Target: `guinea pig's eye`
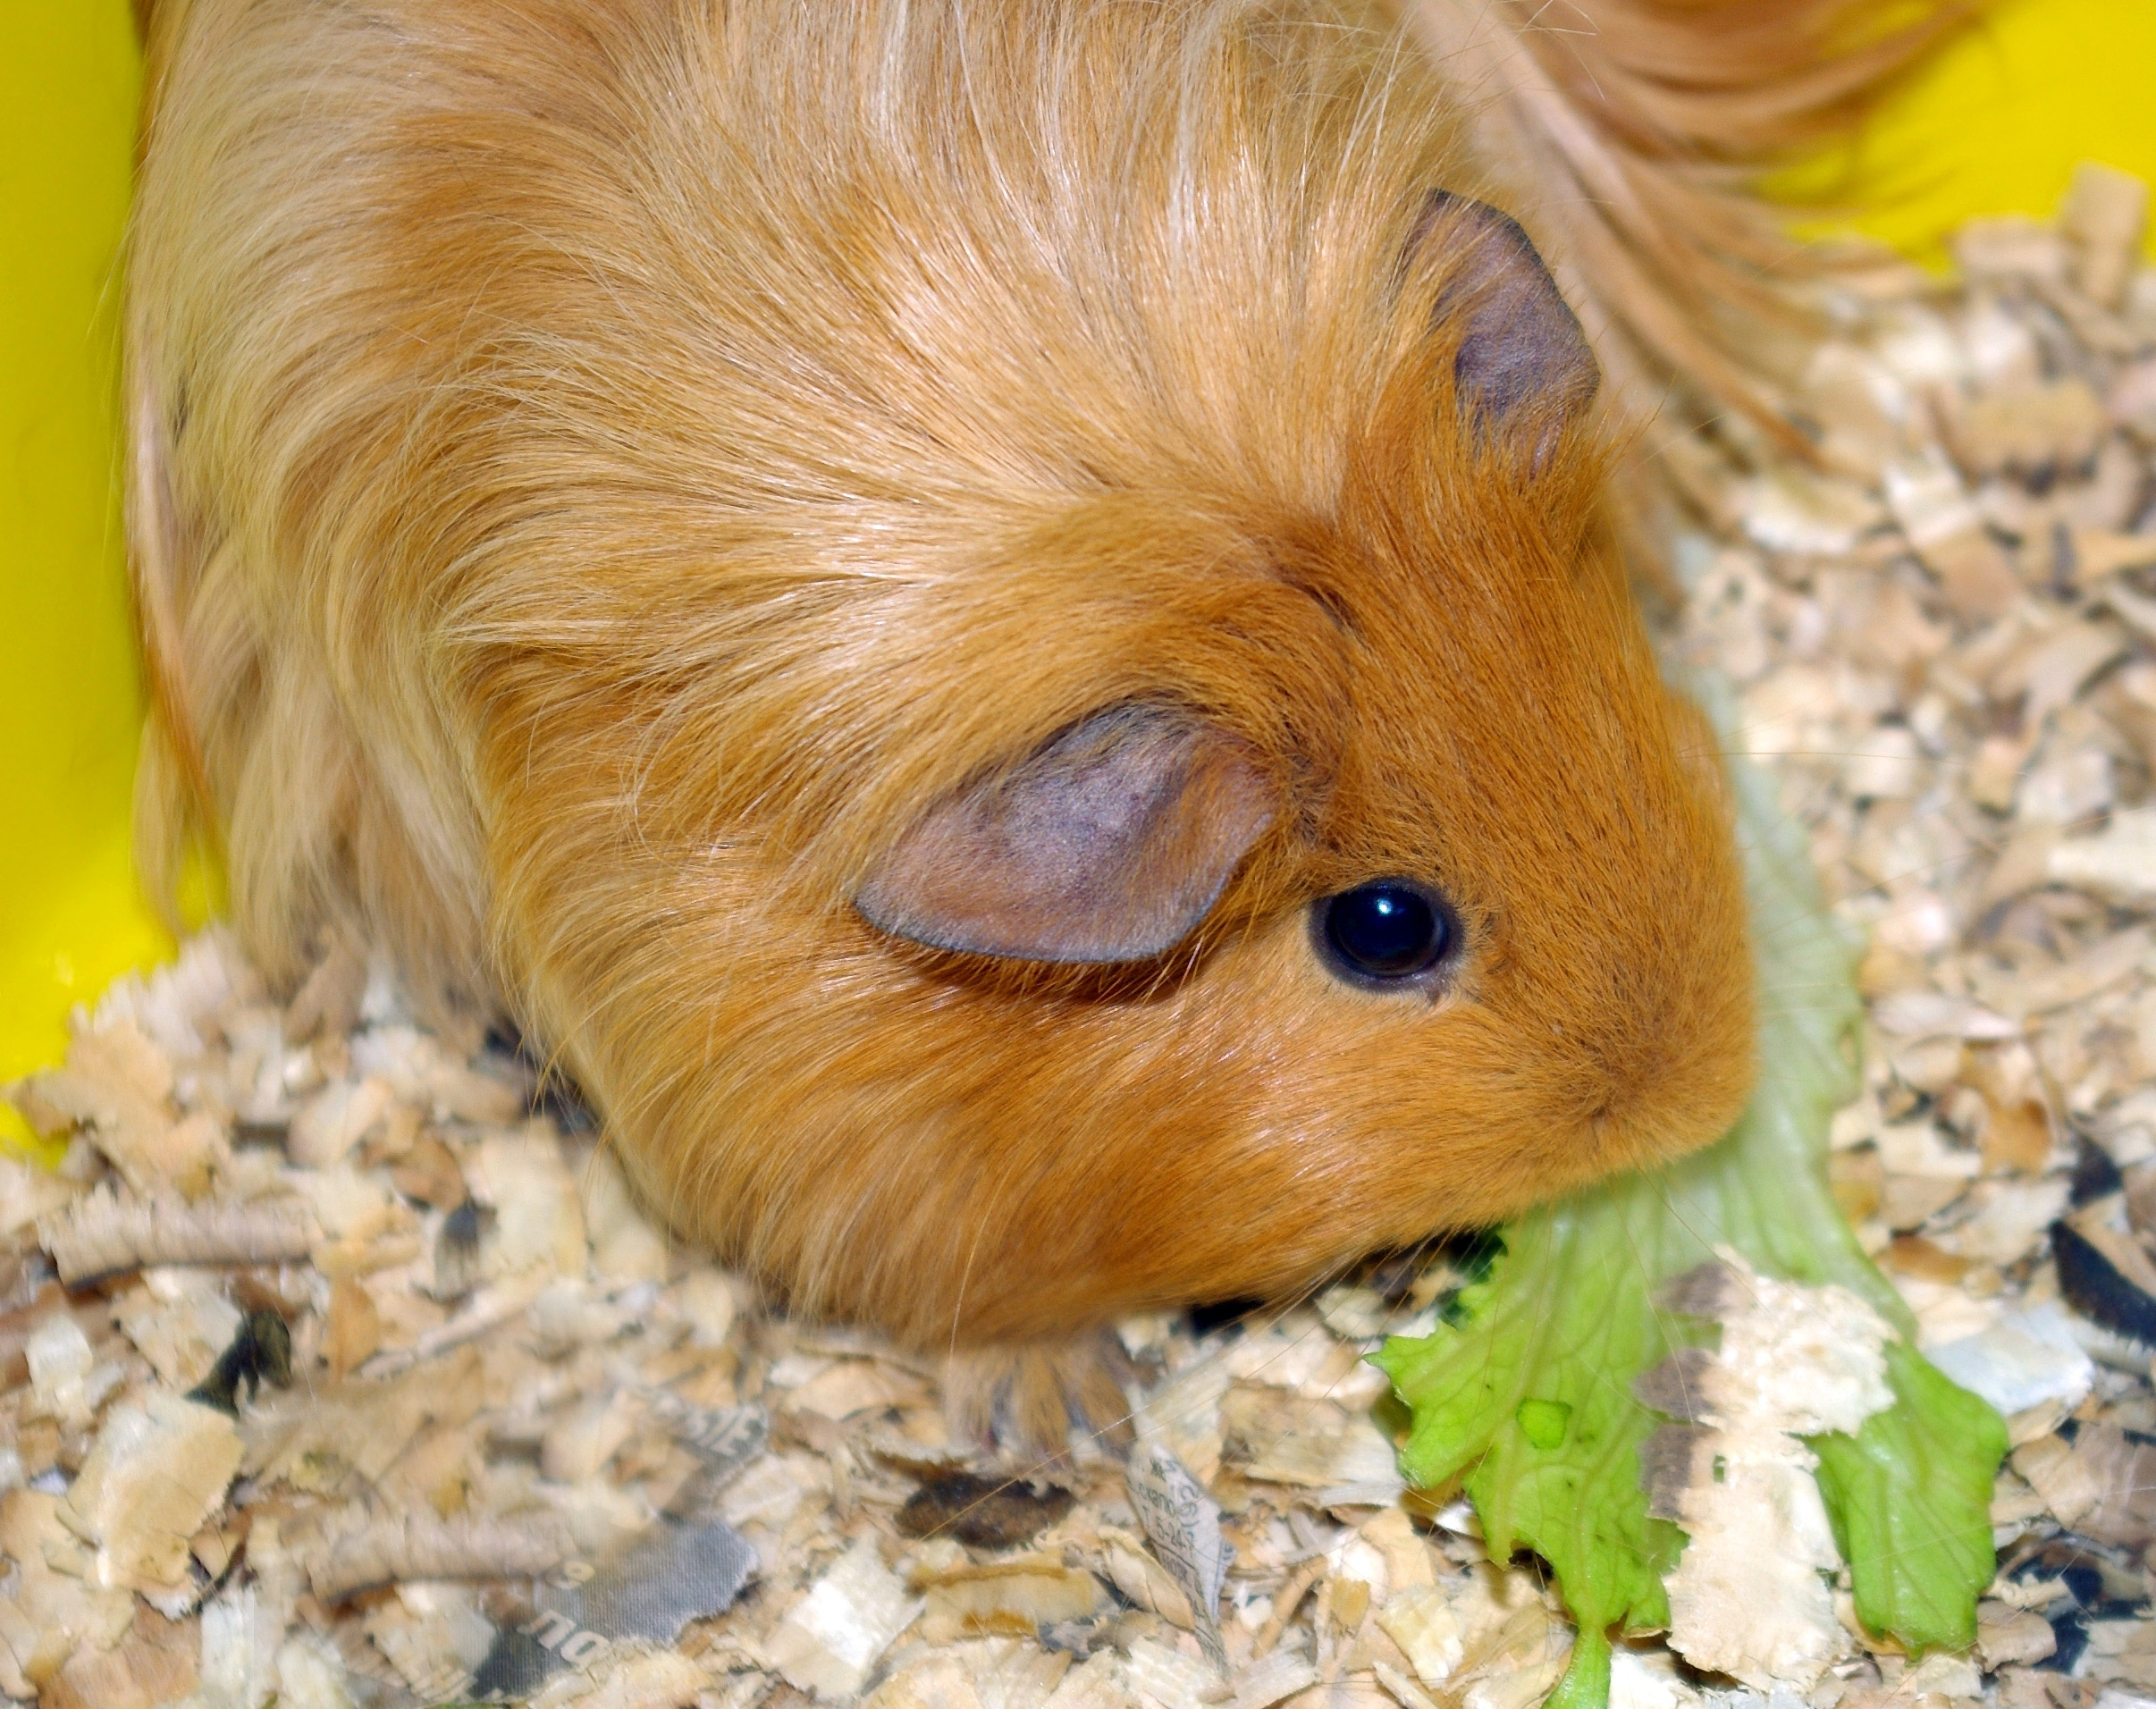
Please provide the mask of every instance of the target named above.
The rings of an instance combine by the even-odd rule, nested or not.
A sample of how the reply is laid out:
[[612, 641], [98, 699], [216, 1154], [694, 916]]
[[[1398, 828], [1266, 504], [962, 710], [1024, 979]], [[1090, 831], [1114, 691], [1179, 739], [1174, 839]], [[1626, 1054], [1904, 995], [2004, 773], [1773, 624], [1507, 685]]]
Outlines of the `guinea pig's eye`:
[[1336, 973], [1360, 984], [1391, 984], [1421, 975], [1442, 961], [1458, 940], [1460, 926], [1450, 906], [1425, 888], [1399, 879], [1375, 881], [1320, 901], [1316, 911], [1317, 938], [1325, 956]]

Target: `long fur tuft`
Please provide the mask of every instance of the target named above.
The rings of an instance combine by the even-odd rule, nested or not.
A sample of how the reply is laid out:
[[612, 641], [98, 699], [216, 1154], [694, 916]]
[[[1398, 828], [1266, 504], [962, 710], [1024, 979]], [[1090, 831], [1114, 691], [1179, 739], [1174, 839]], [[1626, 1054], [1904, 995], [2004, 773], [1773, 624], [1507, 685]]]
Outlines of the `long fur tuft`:
[[1794, 450], [1803, 445], [1781, 412], [1773, 355], [1806, 319], [1821, 281], [1880, 261], [1865, 250], [1793, 241], [1785, 214], [1751, 188], [1759, 173], [1853, 129], [1900, 74], [1983, 9], [1979, 0], [1402, 0], [1406, 18], [1465, 99], [1475, 146], [1515, 197], [1593, 332], [1621, 411], [1640, 419], [1677, 398], [1688, 417], [1736, 408]]

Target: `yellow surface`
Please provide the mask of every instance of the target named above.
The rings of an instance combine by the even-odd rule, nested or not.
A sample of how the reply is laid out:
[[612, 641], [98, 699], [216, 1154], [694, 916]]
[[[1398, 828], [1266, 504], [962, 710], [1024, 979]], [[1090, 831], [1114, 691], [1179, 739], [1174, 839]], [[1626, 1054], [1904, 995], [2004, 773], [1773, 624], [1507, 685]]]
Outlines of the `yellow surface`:
[[1854, 145], [1798, 176], [1812, 191], [1866, 210], [1852, 223], [1934, 265], [1946, 261], [1943, 240], [1963, 219], [2009, 211], [2047, 216], [2054, 211], [2076, 163], [2093, 158], [2156, 181], [2156, 0], [1996, 0], [1985, 20], [1938, 53], [1880, 112]]
[[114, 412], [119, 248], [126, 208], [139, 75], [131, 22], [122, 0], [0, 0], [0, 1080], [17, 1074], [57, 1054], [66, 1011], [129, 966], [168, 954], [169, 943], [137, 901], [127, 852], [128, 805], [139, 708], [120, 548]]
[[[115, 291], [139, 75], [126, 0], [0, 0], [0, 1081], [33, 1068], [58, 1054], [66, 1010], [124, 971], [171, 950], [139, 899], [127, 862], [129, 791], [140, 703], [123, 594], [115, 441]], [[1806, 184], [1871, 209], [1860, 225], [1929, 259], [1958, 221], [1981, 212], [2051, 213], [2076, 161], [2092, 156], [2156, 179], [2156, 0], [2004, 0], [1987, 23], [1947, 51], [1890, 105], [1863, 139]]]

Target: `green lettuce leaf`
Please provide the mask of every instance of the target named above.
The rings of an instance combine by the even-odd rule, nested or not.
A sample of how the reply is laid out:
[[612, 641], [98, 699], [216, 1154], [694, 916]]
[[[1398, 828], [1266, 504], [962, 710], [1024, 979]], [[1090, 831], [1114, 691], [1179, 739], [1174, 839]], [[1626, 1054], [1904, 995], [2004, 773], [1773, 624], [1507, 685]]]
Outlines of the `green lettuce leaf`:
[[[1760, 990], [1760, 1079], [1749, 1108], [1724, 1141], [1670, 1167], [1613, 1181], [1523, 1217], [1502, 1231], [1503, 1250], [1484, 1279], [1462, 1290], [1433, 1336], [1390, 1341], [1376, 1358], [1413, 1416], [1401, 1463], [1411, 1481], [1435, 1489], [1460, 1481], [1474, 1503], [1493, 1558], [1529, 1547], [1547, 1561], [1580, 1632], [1571, 1665], [1551, 1702], [1560, 1709], [1597, 1709], [1607, 1701], [1610, 1629], [1655, 1629], [1669, 1621], [1663, 1579], [1686, 1543], [1680, 1529], [1648, 1515], [1639, 1477], [1639, 1445], [1664, 1420], [1632, 1398], [1632, 1380], [1680, 1346], [1705, 1341], [1712, 1326], [1663, 1314], [1654, 1303], [1662, 1284], [1731, 1245], [1762, 1273], [1807, 1284], [1838, 1283], [1865, 1300], [1907, 1338], [1916, 1326], [1901, 1299], [1863, 1254], [1828, 1189], [1826, 1134], [1833, 1112], [1857, 1093], [1856, 938], [1824, 908], [1801, 831], [1780, 812], [1769, 778], [1740, 760], [1731, 762], [1753, 919]], [[1850, 1435], [1814, 1437], [1821, 1488], [1864, 1622], [1917, 1650], [1973, 1642], [1975, 1600], [1994, 1570], [1987, 1503], [2007, 1439], [1995, 1411], [1945, 1378], [1904, 1341], [1891, 1348], [1887, 1374], [1897, 1402]]]
[[1988, 1513], [1996, 1469], [2009, 1444], [1994, 1409], [1948, 1379], [1905, 1342], [1888, 1349], [1888, 1376], [1899, 1403], [1867, 1419], [1855, 1436], [1838, 1433], [1808, 1439], [1820, 1461], [1817, 1477], [1839, 1549], [1850, 1566], [1857, 1613], [1870, 1630], [1891, 1633], [1913, 1649], [1964, 1649], [1975, 1640], [1975, 1598], [1993, 1575], [1994, 1559]]

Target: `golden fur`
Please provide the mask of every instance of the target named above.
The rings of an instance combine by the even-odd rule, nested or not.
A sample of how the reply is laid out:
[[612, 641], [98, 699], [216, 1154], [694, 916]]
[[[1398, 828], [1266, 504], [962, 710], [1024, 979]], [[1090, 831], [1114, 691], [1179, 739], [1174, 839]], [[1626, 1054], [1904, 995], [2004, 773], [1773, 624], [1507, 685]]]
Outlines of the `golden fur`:
[[[1126, 0], [196, 0], [159, 6], [131, 293], [134, 543], [158, 694], [140, 788], [144, 863], [164, 875], [190, 835], [222, 843], [238, 927], [267, 968], [291, 977], [333, 922], [387, 942], [424, 991], [501, 1004], [565, 1057], [657, 1205], [810, 1309], [871, 1319], [923, 1346], [1063, 1334], [1129, 1308], [1292, 1286], [1359, 1250], [1503, 1216], [1535, 1198], [1714, 1137], [1750, 1081], [1750, 977], [1738, 870], [1705, 727], [1664, 690], [1609, 539], [1605, 431], [1550, 408], [1528, 455], [1457, 407], [1447, 246], [1412, 241], [1433, 188], [1514, 206], [1553, 258], [1629, 402], [1693, 358], [1707, 386], [1728, 368], [1713, 341], [1661, 349], [1667, 270], [1595, 280], [1606, 248], [1672, 244], [1718, 191], [1650, 127], [1721, 122], [1622, 68], [1645, 43], [1708, 56], [1699, 94], [1825, 76], [1827, 32], [1774, 59], [1773, 28], [1848, 13], [1811, 1], [1596, 0], [1618, 34], [1591, 81], [1526, 76], [1555, 50], [1503, 6], [1426, 4], [1407, 27], [1377, 5]], [[1194, 936], [1144, 965], [1067, 968], [939, 952], [872, 929], [853, 898], [928, 805], [1107, 707], [1174, 706], [1226, 735], [1270, 792], [1259, 840]], [[1468, 956], [1440, 992], [1370, 993], [1339, 983], [1310, 951], [1312, 898], [1392, 873], [1441, 884], [1470, 928]], [[1638, 161], [1676, 215], [1571, 212], [1524, 130], [1571, 102], [1570, 146]], [[1422, 51], [1480, 13], [1508, 25], [1512, 55]], [[1731, 147], [1781, 134], [1738, 101]]]

